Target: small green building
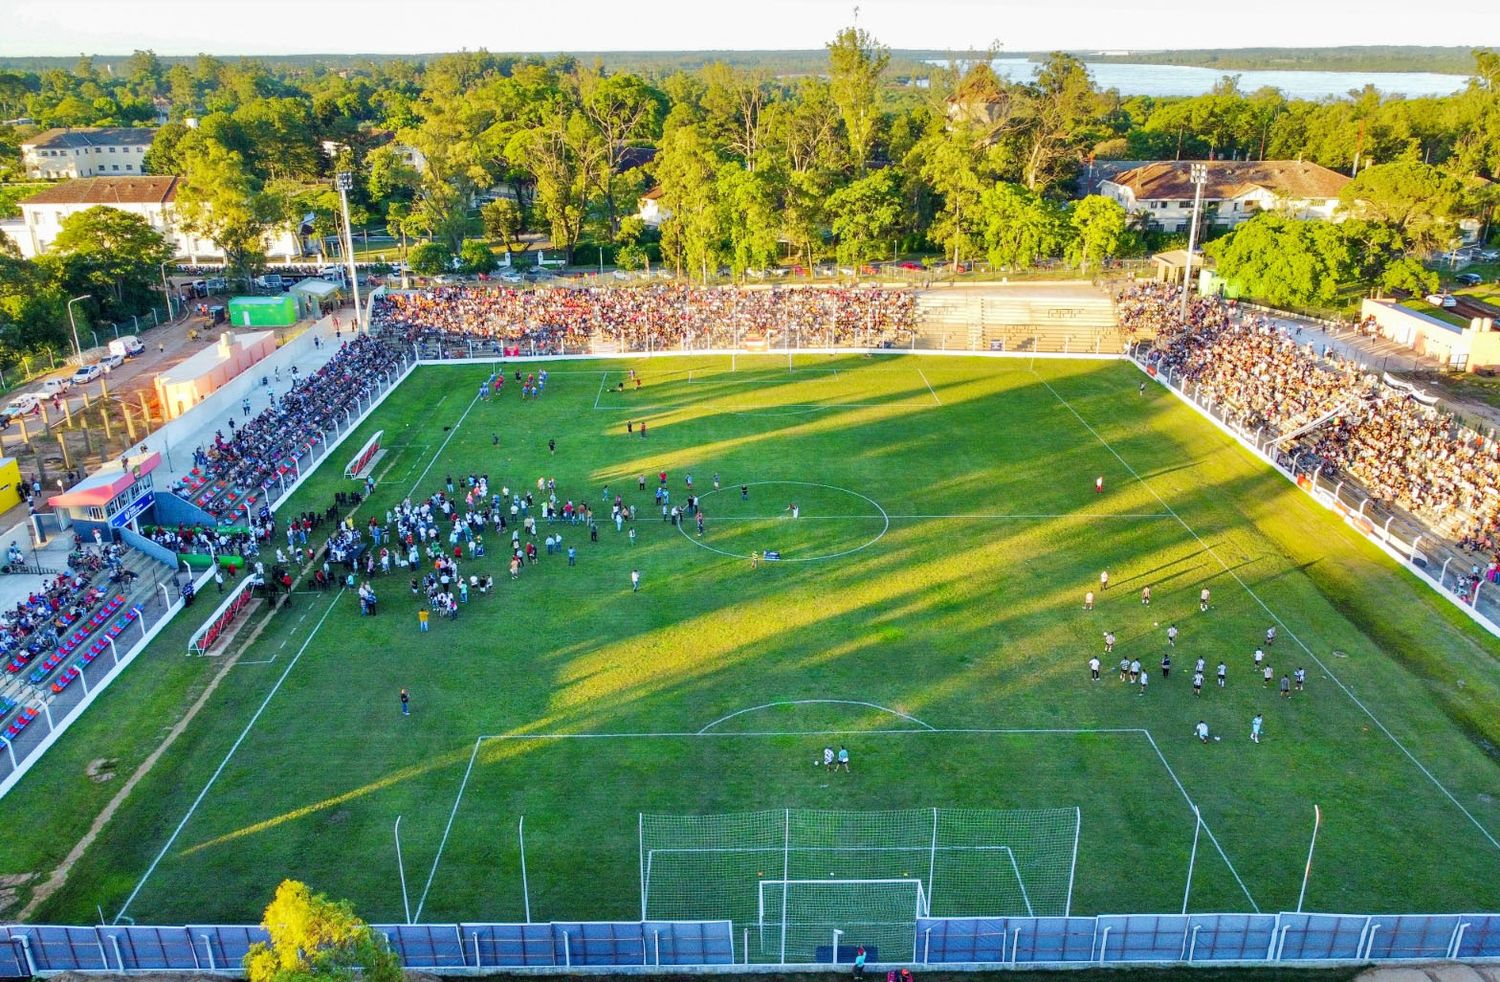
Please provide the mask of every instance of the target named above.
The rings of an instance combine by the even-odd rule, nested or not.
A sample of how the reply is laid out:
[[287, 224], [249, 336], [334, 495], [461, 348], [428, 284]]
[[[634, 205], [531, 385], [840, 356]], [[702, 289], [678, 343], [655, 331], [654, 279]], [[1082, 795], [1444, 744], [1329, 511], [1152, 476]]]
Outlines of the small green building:
[[253, 296], [231, 298], [228, 303], [228, 318], [232, 327], [273, 327], [294, 325], [298, 319], [298, 306], [295, 298], [289, 294], [265, 297]]

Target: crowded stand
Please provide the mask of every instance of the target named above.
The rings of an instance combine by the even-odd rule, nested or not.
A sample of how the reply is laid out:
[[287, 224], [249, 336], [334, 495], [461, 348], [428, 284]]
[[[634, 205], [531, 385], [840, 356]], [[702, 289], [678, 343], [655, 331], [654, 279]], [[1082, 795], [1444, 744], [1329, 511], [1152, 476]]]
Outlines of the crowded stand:
[[1180, 293], [1175, 287], [1143, 283], [1120, 295], [1120, 322], [1137, 334], [1155, 336], [1150, 362], [1180, 385], [1192, 385], [1195, 397], [1251, 431], [1295, 439], [1281, 449], [1334, 476], [1357, 482], [1373, 500], [1403, 509], [1467, 549], [1500, 552], [1500, 445], [1459, 426], [1453, 418], [1352, 363], [1319, 357], [1311, 345], [1300, 345], [1284, 328], [1217, 298], [1193, 298], [1185, 326], [1180, 321]]
[[382, 342], [363, 335], [345, 342], [337, 353], [316, 372], [293, 381], [290, 390], [283, 394], [271, 389], [271, 406], [237, 426], [232, 417], [228, 423], [228, 434], [217, 430], [211, 446], [196, 448], [191, 473], [171, 485], [171, 490], [222, 521], [238, 514], [252, 514], [255, 538], [264, 539], [270, 521], [263, 497], [272, 484], [297, 472], [299, 462], [342, 414], [384, 384], [399, 367], [391, 349]]
[[[119, 546], [85, 547], [80, 543], [68, 557], [68, 568], [0, 613], [0, 661], [5, 662], [6, 678], [20, 678], [36, 687], [49, 687], [58, 694], [74, 682], [83, 669], [108, 648], [108, 640], [140, 616], [138, 608], [126, 606], [126, 593], [135, 574], [124, 565], [124, 550]], [[31, 722], [22, 715], [9, 719], [9, 714], [21, 704], [19, 699], [0, 700], [0, 720], [7, 723], [6, 735], [13, 739]], [[104, 633], [89, 646], [86, 642], [104, 627]]]
[[910, 289], [793, 287], [751, 288], [661, 285], [638, 288], [601, 287], [533, 289], [452, 287], [380, 296], [373, 301], [372, 324], [391, 338], [428, 348], [424, 355], [466, 355], [469, 343], [484, 343], [497, 352], [520, 347], [527, 354], [558, 354], [586, 349], [596, 337], [629, 350], [680, 346], [728, 348], [749, 339], [762, 339], [769, 347], [781, 347], [789, 332], [800, 332], [802, 345], [882, 347], [905, 341], [916, 325], [916, 293]]

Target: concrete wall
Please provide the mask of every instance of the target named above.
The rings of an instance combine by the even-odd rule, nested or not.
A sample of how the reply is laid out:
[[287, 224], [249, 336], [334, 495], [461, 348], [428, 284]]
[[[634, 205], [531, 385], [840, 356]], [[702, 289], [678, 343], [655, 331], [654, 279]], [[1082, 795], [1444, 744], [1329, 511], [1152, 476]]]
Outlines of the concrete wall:
[[1469, 371], [1500, 366], [1500, 332], [1494, 331], [1494, 321], [1488, 318], [1473, 318], [1465, 330], [1404, 306], [1391, 299], [1365, 299], [1361, 306], [1361, 319], [1373, 319], [1381, 336], [1449, 366]]

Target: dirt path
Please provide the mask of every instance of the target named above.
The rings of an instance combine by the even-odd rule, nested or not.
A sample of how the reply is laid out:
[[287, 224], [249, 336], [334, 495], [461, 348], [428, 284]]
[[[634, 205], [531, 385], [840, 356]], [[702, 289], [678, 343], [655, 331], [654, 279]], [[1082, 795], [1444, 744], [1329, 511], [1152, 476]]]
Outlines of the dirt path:
[[[276, 613], [273, 607], [250, 632], [243, 642], [223, 662], [204, 690], [158, 745], [135, 770], [130, 777], [99, 813], [84, 836], [77, 842], [44, 882], [37, 887], [16, 919], [23, 922], [28, 920], [38, 908], [65, 884], [73, 868], [93, 843], [137, 785], [154, 767], [198, 715], [244, 652], [252, 646]], [[238, 640], [247, 619], [229, 641]]]
[[[38, 908], [65, 884], [73, 868], [95, 841], [133, 790], [147, 775], [193, 721], [240, 658], [255, 643], [274, 617], [278, 607], [273, 605], [268, 607], [264, 616], [248, 633], [232, 654], [225, 656], [223, 663], [203, 691], [167, 734], [159, 745], [136, 769], [130, 777], [99, 813], [84, 836], [76, 843], [43, 883], [39, 885], [16, 918], [20, 923], [28, 920]], [[312, 572], [320, 567], [326, 550], [326, 546], [318, 549], [312, 561], [302, 568], [292, 586], [294, 592]], [[226, 641], [226, 647], [239, 641], [249, 620], [248, 616]], [[360, 509], [357, 504], [341, 517], [342, 521], [354, 515]], [[395, 463], [394, 456], [380, 476], [381, 481]]]

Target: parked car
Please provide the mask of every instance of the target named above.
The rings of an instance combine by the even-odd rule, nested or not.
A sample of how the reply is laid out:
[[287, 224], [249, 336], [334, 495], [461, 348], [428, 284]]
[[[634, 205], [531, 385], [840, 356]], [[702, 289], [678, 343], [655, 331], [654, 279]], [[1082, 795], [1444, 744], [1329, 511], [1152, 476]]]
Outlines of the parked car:
[[896, 264], [899, 269], [916, 272], [917, 271], [925, 271], [926, 268], [919, 262], [907, 260]]
[[112, 352], [102, 357], [98, 363], [103, 372], [107, 374], [123, 364], [125, 360], [123, 355]]
[[41, 386], [41, 392], [47, 396], [60, 395], [67, 392], [73, 384], [71, 378], [67, 376], [59, 376], [45, 380]]
[[40, 398], [34, 394], [23, 394], [17, 396], [0, 411], [0, 417], [9, 420], [19, 416], [36, 415], [40, 413]]
[[1466, 286], [1477, 286], [1484, 280], [1480, 274], [1472, 272], [1465, 272], [1457, 275], [1454, 279], [1460, 284]]
[[1456, 299], [1450, 294], [1443, 293], [1443, 294], [1434, 293], [1428, 295], [1424, 298], [1426, 302], [1434, 306], [1445, 308], [1452, 308], [1456, 306]]
[[72, 377], [72, 384], [77, 385], [84, 385], [101, 377], [104, 373], [103, 367], [96, 363], [79, 366]]
[[144, 346], [136, 335], [126, 335], [109, 342], [109, 350], [111, 354], [117, 354], [125, 358], [137, 356], [144, 351]]
[[1500, 250], [1488, 249], [1479, 252], [1478, 255], [1479, 260], [1485, 262], [1492, 262], [1500, 260]]

